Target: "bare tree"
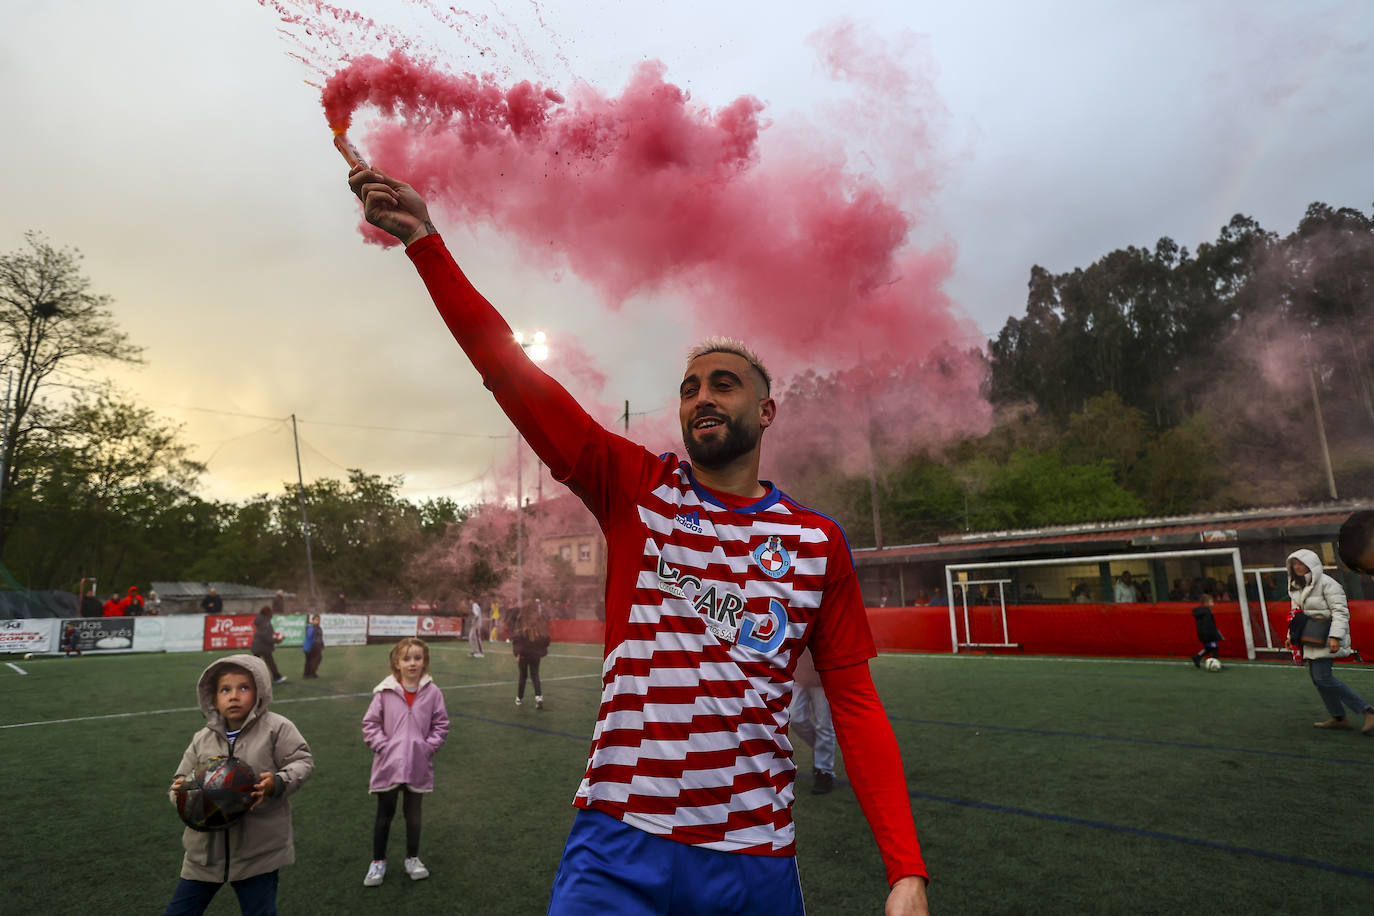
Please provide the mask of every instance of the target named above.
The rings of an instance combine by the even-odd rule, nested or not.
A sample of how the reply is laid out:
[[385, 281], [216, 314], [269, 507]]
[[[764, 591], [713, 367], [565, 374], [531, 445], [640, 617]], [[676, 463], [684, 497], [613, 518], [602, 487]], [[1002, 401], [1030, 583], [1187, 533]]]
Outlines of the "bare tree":
[[[8, 421], [4, 429], [3, 459], [0, 463], [0, 493], [7, 495], [26, 485], [26, 477], [35, 456], [29, 438], [44, 420], [40, 395], [58, 369], [78, 370], [100, 361], [140, 362], [142, 349], [131, 345], [112, 319], [110, 297], [90, 292], [90, 280], [81, 272], [81, 254], [73, 249], [53, 247], [39, 232], [25, 232], [26, 247], [0, 255], [0, 369], [13, 382], [7, 405]], [[15, 522], [13, 500], [0, 500], [0, 551]]]

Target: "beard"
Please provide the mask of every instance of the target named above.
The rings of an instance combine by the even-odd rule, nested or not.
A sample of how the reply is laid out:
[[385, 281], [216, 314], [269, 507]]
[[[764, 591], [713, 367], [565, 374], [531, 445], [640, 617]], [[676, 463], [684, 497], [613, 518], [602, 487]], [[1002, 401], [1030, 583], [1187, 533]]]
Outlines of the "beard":
[[707, 442], [700, 441], [693, 436], [690, 426], [684, 430], [683, 438], [686, 449], [693, 465], [713, 470], [722, 468], [753, 450], [760, 440], [762, 430], [757, 428], [746, 428], [734, 420], [715, 414], [709, 414], [721, 419], [725, 426], [725, 434]]

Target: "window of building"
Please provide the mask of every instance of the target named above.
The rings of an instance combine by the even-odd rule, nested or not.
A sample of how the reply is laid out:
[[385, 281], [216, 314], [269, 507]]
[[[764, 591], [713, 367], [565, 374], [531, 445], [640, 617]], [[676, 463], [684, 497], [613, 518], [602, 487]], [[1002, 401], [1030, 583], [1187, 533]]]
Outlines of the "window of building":
[[572, 553], [570, 545], [564, 545], [559, 548], [560, 557], [564, 560], [570, 562]]
[[578, 558], [580, 562], [589, 562], [591, 559], [591, 545], [588, 543], [581, 543], [578, 547]]

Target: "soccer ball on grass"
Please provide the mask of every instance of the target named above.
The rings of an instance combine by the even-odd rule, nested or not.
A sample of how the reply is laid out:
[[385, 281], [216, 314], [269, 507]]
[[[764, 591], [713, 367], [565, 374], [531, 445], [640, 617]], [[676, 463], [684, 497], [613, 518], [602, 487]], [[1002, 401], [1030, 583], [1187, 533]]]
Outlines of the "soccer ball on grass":
[[1219, 659], [1215, 657], [1208, 657], [1204, 663], [1204, 668], [1209, 672], [1218, 672], [1222, 670], [1222, 665]]

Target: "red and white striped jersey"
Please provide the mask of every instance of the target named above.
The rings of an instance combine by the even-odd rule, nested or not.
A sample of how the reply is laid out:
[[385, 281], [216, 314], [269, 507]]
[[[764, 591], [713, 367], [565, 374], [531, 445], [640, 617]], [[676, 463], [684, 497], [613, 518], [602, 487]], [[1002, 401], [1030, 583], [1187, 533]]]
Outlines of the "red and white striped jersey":
[[794, 831], [790, 813], [795, 769], [787, 733], [793, 669], [802, 648], [810, 642], [819, 668], [836, 668], [865, 661], [875, 654], [847, 545], [837, 523], [796, 503], [772, 485], [756, 502], [706, 491], [674, 455], [659, 457], [597, 426], [567, 481], [599, 518], [608, 542], [606, 654], [601, 705], [588, 765], [574, 804], [600, 810], [644, 831], [712, 849], [770, 855], [794, 855]]

